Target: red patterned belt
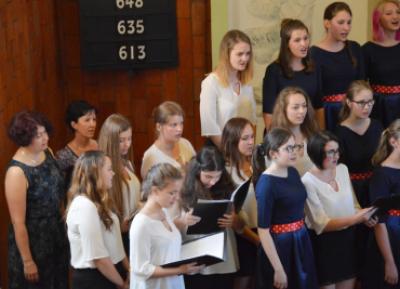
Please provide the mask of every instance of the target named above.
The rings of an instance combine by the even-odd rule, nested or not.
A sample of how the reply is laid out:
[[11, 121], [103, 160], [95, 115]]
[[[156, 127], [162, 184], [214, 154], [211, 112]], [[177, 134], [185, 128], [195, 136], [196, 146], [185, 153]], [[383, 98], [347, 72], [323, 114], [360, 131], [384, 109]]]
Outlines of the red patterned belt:
[[345, 96], [345, 94], [343, 93], [341, 94], [337, 94], [325, 96], [322, 98], [323, 103], [324, 102], [342, 102], [342, 101]]
[[352, 181], [355, 180], [366, 180], [371, 178], [373, 174], [372, 170], [367, 172], [359, 173], [352, 173], [350, 174], [350, 178]]
[[374, 92], [378, 93], [387, 94], [395, 94], [400, 93], [400, 85], [391, 86], [385, 85], [371, 85], [372, 88]]
[[273, 233], [277, 234], [291, 232], [296, 231], [300, 229], [304, 226], [304, 221], [303, 219], [292, 223], [283, 224], [279, 224], [273, 225], [270, 227], [270, 231]]
[[393, 209], [388, 211], [388, 215], [393, 216], [400, 217], [400, 210], [397, 210]]

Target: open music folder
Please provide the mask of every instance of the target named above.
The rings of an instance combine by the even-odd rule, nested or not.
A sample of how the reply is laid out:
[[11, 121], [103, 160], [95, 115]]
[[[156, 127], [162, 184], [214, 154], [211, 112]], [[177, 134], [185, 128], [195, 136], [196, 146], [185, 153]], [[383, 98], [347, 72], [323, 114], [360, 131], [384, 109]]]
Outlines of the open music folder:
[[219, 227], [217, 222], [219, 218], [222, 218], [224, 214], [232, 212], [232, 208], [234, 208], [236, 213], [240, 211], [246, 198], [248, 190], [250, 185], [251, 179], [249, 179], [237, 187], [233, 193], [232, 191], [230, 200], [225, 199], [223, 200], [209, 200], [199, 199], [193, 209], [193, 215], [201, 217], [201, 220], [196, 224], [188, 228], [187, 233], [188, 235], [195, 234], [208, 234], [218, 232], [224, 229]]
[[169, 263], [161, 265], [163, 268], [177, 267], [181, 265], [190, 263], [195, 262], [199, 265], [203, 265], [207, 266], [215, 264], [224, 261], [225, 257], [225, 244], [226, 232], [220, 232], [213, 234], [207, 235], [199, 238], [190, 240], [182, 244], [181, 250], [180, 259], [174, 262]]

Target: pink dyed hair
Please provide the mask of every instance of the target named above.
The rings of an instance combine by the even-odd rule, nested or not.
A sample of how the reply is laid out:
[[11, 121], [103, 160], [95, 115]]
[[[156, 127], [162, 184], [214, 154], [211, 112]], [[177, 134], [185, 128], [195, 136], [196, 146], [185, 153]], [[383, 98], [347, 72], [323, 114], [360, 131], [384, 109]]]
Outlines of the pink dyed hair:
[[[372, 26], [373, 40], [377, 42], [382, 42], [384, 38], [384, 31], [382, 26], [380, 22], [380, 17], [381, 19], [383, 5], [387, 3], [392, 3], [396, 5], [400, 8], [400, 4], [398, 1], [394, 0], [381, 0], [376, 6], [373, 12], [372, 17]], [[400, 29], [395, 33], [395, 38], [396, 40], [400, 40]]]

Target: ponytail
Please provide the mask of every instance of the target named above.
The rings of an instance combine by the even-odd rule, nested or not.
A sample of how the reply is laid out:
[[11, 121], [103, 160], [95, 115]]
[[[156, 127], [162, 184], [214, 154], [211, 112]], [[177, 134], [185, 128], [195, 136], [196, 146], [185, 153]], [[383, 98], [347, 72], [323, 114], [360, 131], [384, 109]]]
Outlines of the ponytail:
[[252, 168], [253, 172], [252, 181], [254, 185], [255, 186], [262, 172], [265, 171], [266, 167], [265, 154], [265, 148], [263, 143], [261, 143], [256, 146], [253, 152], [252, 161]]

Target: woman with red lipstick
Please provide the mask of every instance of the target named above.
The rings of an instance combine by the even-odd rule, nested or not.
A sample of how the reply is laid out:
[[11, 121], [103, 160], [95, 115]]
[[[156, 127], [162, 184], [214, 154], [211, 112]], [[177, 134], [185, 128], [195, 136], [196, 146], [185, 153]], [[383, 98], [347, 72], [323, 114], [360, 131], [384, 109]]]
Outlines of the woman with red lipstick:
[[265, 126], [268, 131], [271, 125], [273, 108], [279, 93], [282, 89], [288, 86], [294, 86], [302, 88], [309, 96], [312, 102], [312, 106], [316, 111], [316, 116], [321, 127], [324, 127], [324, 118], [321, 99], [321, 81], [319, 72], [310, 58], [309, 49], [310, 41], [310, 37], [308, 29], [302, 21], [295, 19], [284, 19], [281, 23], [281, 29], [280, 33], [281, 41], [280, 49], [278, 58], [267, 67], [263, 81], [263, 113]]
[[277, 99], [273, 110], [271, 128], [279, 127], [288, 129], [293, 133], [296, 144], [297, 159], [296, 160], [295, 166], [301, 176], [312, 167], [312, 163], [307, 154], [307, 143], [310, 137], [312, 137], [319, 129], [314, 116], [314, 111], [312, 107], [311, 102], [305, 91], [297, 87], [285, 87], [280, 93]]
[[[379, 223], [374, 228], [374, 238], [370, 239], [368, 250], [366, 274], [363, 284], [363, 288], [368, 289], [384, 289], [388, 288], [399, 289], [400, 287], [399, 277], [400, 265], [400, 248], [399, 244], [400, 236], [400, 211], [398, 208], [387, 211], [384, 215], [380, 215]], [[396, 119], [382, 134], [378, 149], [372, 160], [373, 164], [377, 166], [370, 183], [370, 197], [372, 202], [379, 198], [400, 195], [400, 120]]]
[[[286, 288], [291, 289], [318, 289], [311, 243], [304, 222], [304, 206], [307, 195], [305, 188], [296, 169], [292, 167], [296, 160], [296, 145], [293, 135], [288, 129], [274, 128], [265, 136], [263, 143], [256, 147], [253, 157], [253, 181], [256, 186], [256, 193], [258, 216], [258, 232], [261, 242], [258, 251], [256, 278], [258, 289]], [[266, 169], [265, 161], [266, 157], [271, 163]]]
[[308, 153], [314, 164], [313, 168], [301, 178], [307, 190], [307, 199], [305, 208], [307, 225], [311, 232], [316, 263], [317, 274], [320, 287], [326, 289], [330, 288], [353, 289], [355, 284], [357, 269], [355, 233], [354, 225], [364, 223], [369, 226], [375, 225], [377, 220], [370, 218], [375, 211], [371, 208], [361, 209], [354, 195], [347, 167], [342, 164], [338, 164], [339, 156], [339, 142], [336, 136], [326, 131], [315, 134], [310, 140], [307, 147]]
[[65, 176], [65, 181], [66, 189], [68, 189], [70, 182], [74, 165], [79, 156], [85, 152], [91, 150], [97, 150], [97, 143], [94, 139], [93, 140], [96, 128], [96, 115], [97, 111], [95, 107], [83, 100], [78, 100], [70, 103], [67, 108], [65, 120], [67, 125], [74, 135], [73, 139], [62, 149], [56, 152], [56, 158], [59, 165]]
[[249, 37], [241, 31], [237, 30], [230, 30], [225, 35], [220, 43], [219, 60], [216, 69], [212, 72], [202, 81], [200, 97], [200, 109], [201, 131], [202, 136], [208, 137], [210, 142], [220, 148], [222, 131], [224, 126], [229, 119], [233, 117], [243, 117], [250, 120], [255, 126], [256, 122], [256, 104], [254, 98], [252, 86], [249, 84], [253, 76], [253, 55], [251, 42]]
[[8, 236], [8, 272], [10, 289], [29, 289], [33, 288], [54, 289], [68, 289], [68, 242], [66, 238], [65, 225], [61, 215], [61, 209], [65, 196], [63, 177], [48, 146], [49, 134], [52, 130], [51, 124], [44, 116], [36, 112], [24, 111], [16, 114], [11, 121], [8, 130], [9, 138], [19, 146], [8, 166], [5, 177], [5, 195], [11, 219]]
[[364, 78], [364, 72], [362, 55], [360, 45], [356, 42], [347, 39], [351, 29], [352, 15], [350, 7], [345, 2], [334, 2], [326, 7], [324, 14], [324, 25], [326, 32], [326, 36], [318, 45], [311, 47], [311, 56], [321, 73], [322, 101], [325, 114], [325, 120], [326, 130], [334, 131], [338, 123], [338, 116], [344, 95], [352, 81]]
[[195, 154], [195, 150], [189, 141], [182, 137], [184, 117], [184, 113], [180, 105], [171, 101], [164, 102], [154, 109], [153, 116], [156, 127], [157, 138], [153, 144], [145, 152], [143, 158], [141, 169], [141, 173], [142, 179], [144, 179], [149, 169], [154, 165], [160, 163], [169, 163], [183, 171], [184, 166]]
[[[226, 123], [222, 134], [221, 149], [226, 162], [226, 168], [232, 179], [237, 186], [252, 177], [251, 158], [253, 153], [255, 136], [253, 126], [249, 120], [242, 118], [233, 118]], [[235, 288], [239, 289], [242, 288], [247, 289], [254, 288], [255, 259], [257, 255], [257, 247], [261, 241], [256, 233], [257, 223], [257, 206], [255, 196], [254, 186], [251, 184], [239, 216], [246, 226], [240, 234], [236, 234], [237, 248], [240, 265], [240, 269], [237, 273], [237, 277], [235, 280]]]
[[400, 23], [400, 3], [395, 0], [384, 0], [379, 2], [373, 12], [372, 23], [373, 27], [373, 40], [366, 43], [363, 47], [363, 52], [365, 63], [365, 67], [366, 77], [369, 81], [374, 91], [374, 97], [376, 102], [375, 107], [373, 112], [373, 116], [382, 122], [385, 128], [394, 120], [400, 117]]
[[111, 161], [115, 174], [112, 180], [113, 184], [110, 190], [116, 212], [120, 222], [123, 243], [127, 255], [129, 255], [129, 230], [131, 221], [141, 206], [140, 182], [135, 173], [133, 162], [132, 137], [132, 126], [127, 118], [119, 114], [111, 114], [104, 122], [100, 130], [98, 142], [99, 142], [99, 149], [105, 152]]

